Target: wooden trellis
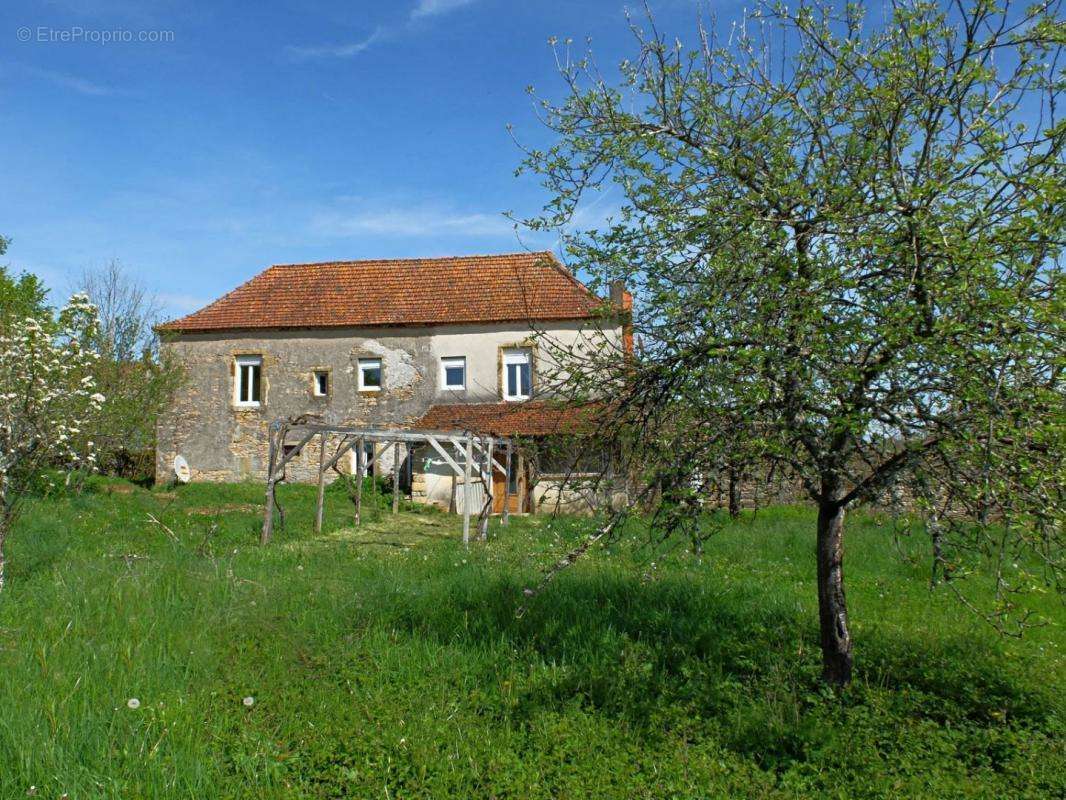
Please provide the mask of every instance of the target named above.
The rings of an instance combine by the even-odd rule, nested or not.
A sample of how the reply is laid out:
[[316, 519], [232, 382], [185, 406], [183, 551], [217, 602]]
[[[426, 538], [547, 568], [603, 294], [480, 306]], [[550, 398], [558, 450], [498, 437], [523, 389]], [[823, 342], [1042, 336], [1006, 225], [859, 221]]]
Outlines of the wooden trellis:
[[[268, 427], [269, 447], [265, 514], [260, 543], [267, 544], [271, 540], [276, 512], [284, 520], [284, 514], [276, 498], [276, 485], [285, 480], [285, 468], [315, 437], [319, 437], [320, 450], [315, 530], [321, 533], [324, 511], [324, 495], [327, 471], [332, 470], [341, 474], [337, 465], [342, 457], [354, 448], [355, 458], [355, 523], [361, 525], [362, 483], [379, 450], [376, 446], [368, 459], [366, 443], [394, 447], [393, 471], [393, 513], [398, 513], [401, 449], [409, 456], [416, 445], [429, 445], [458, 478], [463, 478], [463, 542], [469, 544], [473, 487], [475, 481], [483, 484], [485, 500], [477, 515], [478, 535], [483, 540], [487, 539], [488, 525], [493, 503], [493, 471], [503, 473], [504, 498], [501, 523], [505, 525], [509, 523], [510, 469], [516, 446], [513, 440], [469, 431], [416, 431], [355, 427], [277, 420]], [[330, 436], [339, 438], [336, 448], [327, 458], [327, 442]], [[494, 456], [500, 450], [506, 462], [502, 465]], [[290, 439], [296, 443], [287, 447]]]

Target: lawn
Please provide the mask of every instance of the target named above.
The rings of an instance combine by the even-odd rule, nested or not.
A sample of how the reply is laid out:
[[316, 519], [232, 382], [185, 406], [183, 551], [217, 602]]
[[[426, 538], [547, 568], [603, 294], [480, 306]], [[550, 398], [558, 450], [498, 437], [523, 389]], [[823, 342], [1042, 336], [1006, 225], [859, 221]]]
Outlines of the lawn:
[[280, 488], [289, 523], [267, 549], [257, 545], [262, 487], [203, 485], [150, 490], [100, 480], [81, 496], [44, 499], [28, 505], [10, 544], [9, 581], [0, 601], [0, 797], [139, 798], [480, 798], [915, 797], [1046, 798], [1066, 795], [1064, 613], [1058, 598], [1037, 595], [1035, 609], [1047, 623], [1020, 640], [999, 638], [944, 591], [929, 592], [924, 544], [917, 536], [893, 541], [889, 520], [855, 514], [849, 521], [847, 570], [856, 641], [857, 682], [837, 695], [820, 687], [813, 577], [813, 515], [805, 509], [771, 508], [729, 524], [696, 555], [680, 547], [654, 547], [635, 529], [565, 572], [517, 618], [526, 588], [586, 530], [585, 520], [515, 519], [506, 529], [493, 522], [490, 542], [463, 549], [456, 518], [411, 508], [393, 518], [375, 496], [363, 528], [353, 530], [347, 497], [331, 488], [324, 534], [312, 532], [313, 486]]

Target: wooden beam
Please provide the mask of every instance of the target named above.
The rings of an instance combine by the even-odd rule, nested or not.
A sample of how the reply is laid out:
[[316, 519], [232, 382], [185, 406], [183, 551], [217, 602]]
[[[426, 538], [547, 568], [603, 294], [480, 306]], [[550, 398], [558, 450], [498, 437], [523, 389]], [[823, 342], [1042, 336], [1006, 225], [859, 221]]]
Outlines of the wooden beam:
[[480, 537], [481, 541], [487, 541], [489, 524], [492, 512], [493, 500], [493, 473], [492, 466], [494, 462], [493, 455], [493, 437], [488, 437], [486, 446], [482, 448], [485, 459], [482, 472], [482, 478], [485, 488], [485, 502], [479, 518]]
[[463, 474], [463, 468], [453, 459], [449, 455], [445, 449], [441, 446], [436, 437], [428, 436], [427, 439], [428, 443], [439, 453], [449, 466], [451, 466], [457, 476]]
[[358, 439], [356, 457], [357, 465], [355, 509], [355, 523], [357, 526], [361, 525], [361, 512], [363, 484], [365, 475], [365, 440], [361, 435]]
[[526, 477], [525, 462], [524, 456], [522, 452], [517, 453], [518, 462], [517, 466], [516, 485], [518, 492], [518, 513], [524, 513], [525, 509], [526, 499], [529, 487]]
[[464, 473], [463, 496], [463, 541], [464, 545], [469, 545], [470, 519], [470, 485], [472, 477], [473, 445], [472, 436], [468, 436], [466, 442]]
[[320, 451], [317, 502], [316, 510], [315, 529], [316, 535], [322, 532], [324, 508], [325, 472], [324, 462], [326, 450], [327, 434], [323, 432], [320, 439]]
[[332, 468], [340, 459], [346, 453], [355, 445], [357, 440], [351, 437], [346, 437], [342, 442], [335, 454], [324, 464], [322, 472]]
[[[486, 451], [484, 446], [480, 442], [476, 440], [475, 445], [480, 452], [488, 456], [491, 463], [498, 471], [502, 472], [504, 471], [504, 467], [490, 455], [492, 450]], [[490, 447], [494, 439], [489, 436]]]
[[264, 521], [261, 536], [261, 545], [268, 545], [272, 536], [274, 520], [275, 492], [274, 469], [277, 449], [276, 440], [276, 431], [271, 429], [268, 431], [269, 439], [268, 464]]
[[399, 497], [400, 475], [401, 464], [400, 453], [401, 444], [397, 441], [394, 446], [393, 483], [392, 512], [394, 515], [398, 513], [399, 507]]
[[[305, 445], [316, 435], [317, 431], [311, 431], [304, 435], [297, 445], [287, 454], [283, 454], [281, 460], [274, 468], [270, 474], [276, 479], [282, 477], [278, 473], [283, 470], [286, 464], [297, 456], [302, 450]], [[282, 435], [280, 445], [284, 446], [283, 436]]]
[[505, 461], [506, 468], [504, 482], [503, 507], [501, 521], [501, 525], [505, 526], [509, 525], [510, 476], [512, 463], [512, 452], [509, 445], [506, 450]]
[[[363, 436], [367, 441], [384, 442], [402, 441], [416, 443], [423, 443], [428, 435], [446, 440], [455, 437], [464, 442], [468, 432], [453, 430], [449, 431], [431, 430], [412, 431], [400, 429], [380, 429], [361, 427], [325, 425], [310, 423], [287, 426], [290, 432], [309, 432], [320, 433], [324, 431], [329, 433], [341, 435]], [[504, 437], [498, 440], [502, 443], [511, 441]]]

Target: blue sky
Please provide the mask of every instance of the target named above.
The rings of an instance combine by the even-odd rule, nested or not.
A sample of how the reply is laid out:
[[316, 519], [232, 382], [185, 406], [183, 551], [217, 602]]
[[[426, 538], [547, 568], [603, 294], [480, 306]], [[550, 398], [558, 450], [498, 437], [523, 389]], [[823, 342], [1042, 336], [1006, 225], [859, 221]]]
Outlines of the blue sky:
[[[554, 245], [550, 237], [517, 237], [500, 212], [530, 213], [546, 199], [534, 178], [512, 176], [521, 156], [505, 128], [510, 122], [524, 143], [547, 143], [524, 87], [561, 96], [548, 37], [592, 38], [598, 62], [610, 68], [633, 50], [621, 3], [614, 0], [399, 0], [395, 2], [179, 2], [175, 0], [8, 0], [0, 11], [0, 138], [5, 186], [0, 195], [0, 233], [13, 239], [6, 262], [45, 277], [59, 301], [82, 270], [117, 259], [160, 296], [171, 315], [192, 311], [274, 262], [499, 252]], [[657, 25], [692, 42], [697, 11], [696, 0], [662, 0], [653, 4]], [[609, 213], [613, 199], [607, 195], [586, 211], [590, 220]], [[711, 10], [725, 16], [730, 10], [717, 3]]]

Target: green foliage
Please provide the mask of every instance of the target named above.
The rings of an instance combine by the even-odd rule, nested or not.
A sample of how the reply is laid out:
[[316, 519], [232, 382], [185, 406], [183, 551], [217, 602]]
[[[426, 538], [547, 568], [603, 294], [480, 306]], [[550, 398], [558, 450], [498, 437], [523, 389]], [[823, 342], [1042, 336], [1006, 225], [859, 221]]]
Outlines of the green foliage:
[[[47, 310], [45, 302], [47, 290], [36, 276], [24, 272], [18, 275], [13, 274], [8, 267], [0, 265], [0, 334], [4, 331], [8, 322], [12, 319], [24, 318], [29, 316], [44, 317]], [[0, 255], [4, 255], [11, 241], [0, 235]]]
[[699, 555], [653, 546], [636, 520], [606, 551], [592, 551], [515, 617], [523, 589], [585, 533], [585, 520], [514, 518], [508, 529], [493, 520], [490, 543], [463, 549], [456, 517], [407, 507], [397, 519], [387, 513], [381, 485], [363, 497], [373, 519], [356, 532], [344, 487], [330, 487], [323, 536], [312, 536], [314, 486], [279, 486], [289, 522], [269, 549], [256, 546], [263, 502], [262, 485], [189, 485], [150, 490], [94, 476], [80, 495], [55, 494], [28, 507], [14, 541], [10, 578], [0, 609], [0, 797], [22, 797], [35, 784], [39, 796], [319, 798], [334, 797], [661, 797], [1046, 798], [1066, 792], [1066, 662], [1062, 607], [1046, 595], [1030, 598], [1047, 624], [1024, 640], [1000, 639], [958, 611], [946, 594], [928, 592], [923, 536], [903, 537], [904, 561], [895, 553], [888, 520], [856, 515], [852, 527], [852, 603], [863, 612], [862, 679], [839, 693], [821, 687], [810, 583], [810, 512], [768, 508], [725, 525]]
[[101, 357], [93, 370], [97, 386], [107, 399], [93, 430], [99, 455], [100, 470], [132, 479], [151, 480], [155, 470], [155, 431], [158, 418], [184, 380], [184, 369], [165, 352], [157, 356], [146, 354], [136, 360], [127, 362]]
[[20, 319], [31, 316], [42, 317], [49, 312], [46, 304], [47, 290], [37, 276], [24, 272], [17, 275], [9, 271], [8, 267], [0, 265], [0, 333], [4, 330], [11, 319]]
[[[543, 118], [556, 137], [550, 150], [530, 152], [523, 167], [541, 176], [551, 198], [533, 229], [565, 228], [590, 192], [611, 191], [623, 199], [616, 219], [596, 230], [570, 231], [566, 242], [577, 267], [593, 274], [598, 284], [624, 279], [636, 294], [635, 332], [644, 345], [635, 358], [555, 351], [572, 399], [610, 398], [612, 415], [602, 426], [605, 440], [624, 443], [626, 465], [655, 489], [666, 530], [694, 521], [710, 481], [737, 463], [789, 472], [828, 518], [901, 489], [937, 527], [937, 572], [959, 574], [958, 561], [995, 551], [1001, 565], [1034, 558], [1041, 567], [1016, 581], [998, 580], [989, 619], [1007, 628], [1019, 589], [1062, 590], [1066, 480], [1066, 326], [1062, 247], [1066, 237], [1066, 124], [1060, 119], [1063, 39], [1059, 3], [1007, 9], [988, 3], [945, 5], [929, 2], [893, 4], [881, 20], [858, 4], [815, 2], [794, 7], [762, 2], [725, 42], [704, 30], [692, 52], [648, 23], [634, 28], [636, 54], [611, 82], [590, 58], [559, 57], [568, 95], [559, 103], [544, 102]], [[842, 583], [838, 580], [825, 620], [844, 619]]]
[[155, 431], [159, 415], [166, 410], [174, 393], [184, 380], [184, 370], [168, 351], [161, 349], [152, 326], [159, 321], [162, 309], [142, 284], [115, 260], [105, 266], [82, 274], [81, 289], [98, 308], [100, 323], [91, 346], [99, 356], [94, 372], [97, 387], [109, 399], [93, 431], [98, 452], [100, 469], [109, 473], [140, 480], [153, 480], [155, 468]]

